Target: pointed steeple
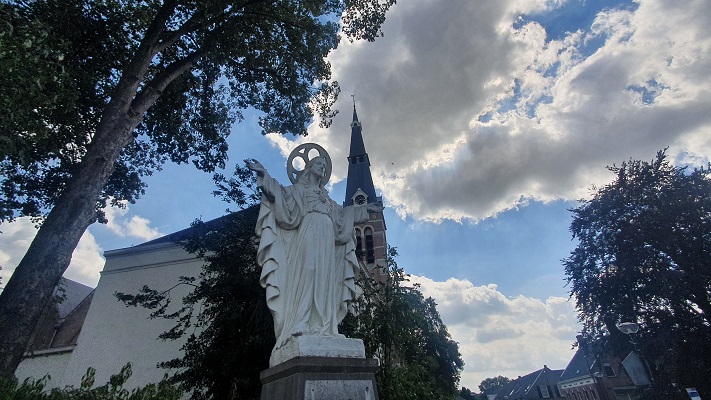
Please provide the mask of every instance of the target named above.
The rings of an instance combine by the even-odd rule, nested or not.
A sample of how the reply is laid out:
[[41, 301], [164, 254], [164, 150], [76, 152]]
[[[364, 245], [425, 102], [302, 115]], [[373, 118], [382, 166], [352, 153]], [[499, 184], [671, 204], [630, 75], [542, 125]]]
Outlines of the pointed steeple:
[[[388, 279], [387, 266], [387, 250], [386, 227], [383, 211], [369, 212], [368, 219], [357, 224], [354, 228], [354, 235], [356, 239], [356, 246], [355, 253], [363, 272], [377, 281], [384, 283]], [[362, 126], [358, 118], [354, 100], [353, 119], [351, 126], [351, 137], [350, 150], [348, 158], [348, 174], [344, 206], [367, 203], [382, 203], [382, 198], [376, 196], [370, 169], [370, 162], [365, 147], [362, 134]]]
[[348, 159], [349, 164], [348, 171], [346, 194], [344, 206], [352, 205], [357, 194], [363, 194], [366, 198], [367, 202], [372, 203], [380, 200], [376, 196], [370, 169], [370, 162], [365, 147], [362, 134], [362, 126], [358, 118], [355, 103], [354, 101], [353, 116], [353, 120], [351, 124], [351, 134], [350, 149]]
[[362, 136], [362, 126], [358, 119], [355, 102], [354, 104], [353, 111], [353, 120], [350, 126], [352, 127], [350, 147], [349, 158], [354, 157], [365, 155], [367, 159], [367, 154], [365, 150], [364, 142]]

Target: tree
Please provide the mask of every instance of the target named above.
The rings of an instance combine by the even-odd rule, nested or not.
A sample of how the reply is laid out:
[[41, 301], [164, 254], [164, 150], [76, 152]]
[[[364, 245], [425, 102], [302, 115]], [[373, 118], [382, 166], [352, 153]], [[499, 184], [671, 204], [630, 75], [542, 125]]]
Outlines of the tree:
[[363, 339], [367, 357], [379, 358], [381, 366], [375, 375], [380, 398], [388, 400], [407, 399], [452, 399], [457, 393], [457, 386], [463, 365], [457, 343], [453, 341], [441, 319], [432, 298], [425, 299], [416, 286], [406, 286], [407, 278], [403, 270], [397, 266], [394, 258], [397, 254], [396, 249], [390, 249], [388, 260], [389, 270], [387, 282], [381, 283], [364, 274], [359, 277], [358, 284], [364, 294], [353, 304], [354, 312], [346, 316], [338, 330], [347, 336]]
[[79, 388], [70, 387], [46, 389], [46, 384], [52, 378], [48, 375], [38, 380], [28, 378], [21, 383], [14, 377], [6, 377], [0, 378], [0, 398], [4, 400], [83, 400], [87, 399], [96, 400], [178, 400], [182, 398], [183, 392], [176, 386], [172, 384], [165, 378], [156, 384], [152, 383], [140, 388], [135, 388], [130, 391], [122, 387], [132, 374], [131, 363], [124, 366], [118, 374], [112, 375], [107, 383], [101, 386], [94, 387], [96, 371], [91, 366], [83, 377]]
[[488, 390], [492, 388], [498, 387], [502, 387], [510, 383], [512, 380], [507, 377], [499, 375], [499, 376], [484, 379], [478, 386], [479, 390], [483, 394]]
[[477, 396], [476, 393], [472, 393], [471, 390], [465, 387], [462, 387], [459, 393], [459, 397], [460, 397], [466, 400], [477, 400]]
[[[116, 205], [134, 201], [144, 191], [143, 177], [157, 171], [165, 161], [190, 162], [208, 172], [224, 165], [230, 125], [241, 118], [241, 110], [252, 107], [263, 112], [261, 123], [263, 131], [302, 134], [315, 111], [326, 125], [334, 114], [330, 107], [338, 93], [338, 84], [328, 83], [331, 68], [324, 58], [338, 43], [340, 31], [349, 39], [374, 40], [393, 0], [245, 0], [239, 1], [201, 0], [131, 1], [39, 0], [1, 3], [0, 71], [22, 78], [3, 86], [0, 99], [10, 112], [0, 114], [0, 142], [13, 144], [0, 152], [0, 221], [10, 221], [18, 215], [40, 218], [42, 226], [0, 297], [0, 331], [4, 333], [0, 350], [0, 376], [11, 376], [24, 352], [32, 327], [70, 261], [72, 253], [87, 226], [104, 218], [101, 210], [110, 202]], [[18, 72], [17, 64], [29, 69]], [[17, 103], [20, 112], [11, 112]]]
[[[117, 298], [129, 306], [139, 306], [152, 309], [150, 317], [174, 320], [175, 326], [159, 336], [164, 340], [174, 340], [187, 335], [182, 357], [162, 362], [158, 366], [178, 371], [170, 380], [190, 392], [192, 399], [259, 399], [261, 391], [260, 372], [268, 367], [269, 358], [275, 342], [272, 318], [266, 305], [265, 294], [259, 283], [261, 269], [256, 263], [255, 234], [259, 206], [253, 205], [255, 198], [245, 194], [245, 189], [254, 188], [254, 178], [248, 169], [237, 166], [235, 177], [228, 179], [222, 176], [216, 178], [218, 189], [215, 194], [225, 200], [237, 203], [242, 211], [229, 213], [219, 219], [208, 222], [196, 221], [187, 235], [174, 238], [189, 252], [204, 260], [203, 267], [198, 279], [183, 277], [169, 288], [157, 288], [144, 287], [139, 294], [116, 293]], [[191, 292], [181, 300], [181, 307], [171, 312], [171, 290], [180, 285], [192, 286]]]
[[702, 395], [711, 396], [711, 351], [708, 345], [711, 341], [711, 206], [711, 171], [708, 167], [691, 170], [673, 166], [667, 159], [665, 151], [660, 151], [652, 162], [632, 160], [609, 168], [616, 176], [613, 182], [594, 191], [593, 197], [572, 210], [571, 233], [580, 242], [568, 258], [563, 260], [571, 295], [575, 298], [585, 335], [591, 338], [606, 336], [612, 341], [629, 341], [615, 325], [622, 322], [637, 322], [642, 326], [634, 340], [638, 343], [641, 354], [648, 361], [654, 381], [654, 392], [661, 398], [672, 398], [679, 393], [674, 387], [697, 387]]

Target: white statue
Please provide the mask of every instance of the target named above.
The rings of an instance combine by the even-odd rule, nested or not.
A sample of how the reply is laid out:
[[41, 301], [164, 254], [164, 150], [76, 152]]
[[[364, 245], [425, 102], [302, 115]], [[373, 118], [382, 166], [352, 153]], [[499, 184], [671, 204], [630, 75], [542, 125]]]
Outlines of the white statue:
[[[358, 272], [354, 238], [354, 224], [368, 220], [369, 211], [376, 212], [383, 209], [375, 203], [342, 207], [331, 199], [324, 187], [331, 175], [331, 161], [325, 150], [318, 145], [309, 143], [300, 145], [289, 156], [287, 167], [292, 186], [283, 186], [268, 174], [264, 167], [256, 160], [247, 161], [247, 167], [257, 173], [258, 185], [262, 192], [261, 207], [256, 228], [257, 235], [261, 238], [258, 250], [258, 263], [262, 268], [260, 283], [266, 290], [267, 304], [273, 316], [276, 339], [275, 351], [286, 343], [294, 336], [309, 335], [344, 337], [338, 333], [338, 325], [346, 315], [349, 302], [355, 297], [355, 277]], [[292, 163], [297, 158], [301, 158], [307, 166], [298, 172]], [[320, 154], [309, 160], [309, 153], [314, 149]]]

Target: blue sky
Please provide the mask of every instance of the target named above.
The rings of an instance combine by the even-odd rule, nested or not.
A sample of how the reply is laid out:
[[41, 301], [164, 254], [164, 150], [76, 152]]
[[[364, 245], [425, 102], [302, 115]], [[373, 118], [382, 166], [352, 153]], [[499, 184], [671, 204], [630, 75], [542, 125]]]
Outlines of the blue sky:
[[[352, 101], [350, 95], [355, 93], [376, 188], [385, 199], [388, 242], [399, 249], [398, 263], [438, 302], [442, 317], [460, 348], [466, 364], [461, 384], [474, 389], [482, 379], [496, 375], [519, 376], [543, 367], [564, 368], [572, 354], [571, 346], [578, 328], [574, 307], [568, 301], [561, 262], [576, 245], [569, 235], [570, 208], [589, 194], [592, 185], [602, 185], [613, 177], [604, 167], [632, 158], [651, 160], [657, 150], [669, 147], [668, 153], [680, 164], [702, 165], [711, 157], [711, 81], [711, 2], [694, 0], [679, 4], [660, 0], [621, 1], [535, 0], [449, 0], [446, 5], [433, 0], [404, 0], [392, 9], [383, 28], [385, 36], [372, 43], [344, 43], [328, 57], [343, 91], [336, 105], [341, 111], [328, 131], [312, 125], [307, 138], [262, 136], [252, 113], [233, 130], [228, 171], [245, 157], [260, 159], [273, 176], [286, 182], [285, 157], [299, 142], [317, 142], [328, 150], [334, 162], [332, 197], [342, 201], [349, 139]], [[78, 248], [67, 276], [92, 285], [98, 280], [103, 251], [129, 246], [184, 228], [197, 216], [205, 220], [220, 216], [227, 206], [211, 196], [212, 177], [186, 166], [169, 165], [148, 180], [147, 195], [126, 210], [110, 210], [111, 224], [91, 227]], [[27, 220], [4, 226], [0, 241], [0, 262], [5, 280], [35, 232]]]

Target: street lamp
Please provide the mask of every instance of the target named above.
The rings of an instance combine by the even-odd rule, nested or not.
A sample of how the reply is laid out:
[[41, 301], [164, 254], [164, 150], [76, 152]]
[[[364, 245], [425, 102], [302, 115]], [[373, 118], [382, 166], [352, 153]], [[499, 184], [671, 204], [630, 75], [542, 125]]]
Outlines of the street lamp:
[[[627, 335], [636, 334], [639, 330], [639, 324], [638, 324], [634, 322], [623, 322], [616, 325], [619, 330], [623, 333]], [[635, 344], [634, 342], [631, 343]]]
[[628, 335], [630, 343], [633, 345], [634, 350], [639, 356], [643, 363], [644, 372], [648, 375], [650, 383], [653, 383], [653, 380], [651, 370], [647, 361], [642, 355], [638, 347], [637, 343], [634, 339], [633, 335], [639, 331], [640, 327], [638, 323], [632, 322], [622, 322], [615, 325], [624, 334]]

